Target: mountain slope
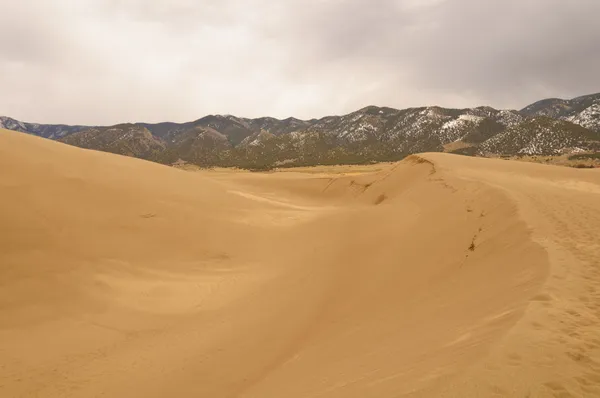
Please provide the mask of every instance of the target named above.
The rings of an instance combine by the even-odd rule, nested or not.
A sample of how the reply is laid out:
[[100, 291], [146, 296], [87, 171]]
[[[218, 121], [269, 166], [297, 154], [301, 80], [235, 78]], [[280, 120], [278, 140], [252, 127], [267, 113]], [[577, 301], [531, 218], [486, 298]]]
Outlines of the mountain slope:
[[567, 121], [551, 119], [540, 115], [527, 120], [517, 125], [513, 126], [483, 142], [478, 150], [483, 154], [520, 155], [556, 155], [584, 151], [600, 151], [600, 132], [596, 133], [576, 124]]
[[87, 149], [93, 149], [123, 155], [158, 161], [162, 160], [162, 155], [165, 149], [165, 144], [156, 138], [146, 129], [137, 125], [128, 124], [109, 127], [99, 127], [72, 133], [60, 139], [61, 142]]
[[332, 116], [304, 121], [293, 118], [282, 120], [266, 117], [254, 119], [240, 118], [229, 115], [210, 115], [192, 122], [182, 123], [142, 123], [90, 128], [79, 126], [47, 126], [23, 123], [3, 117], [4, 124], [17, 130], [63, 141], [72, 145], [147, 159], [166, 164], [185, 162], [205, 166], [233, 166], [255, 169], [289, 166], [348, 163], [349, 164], [399, 160], [410, 154], [441, 151], [469, 155], [547, 155], [597, 151], [600, 131], [600, 94], [577, 97], [572, 100], [548, 99], [532, 104], [521, 111], [499, 110], [489, 107], [458, 109], [431, 107], [410, 108], [401, 110], [384, 107], [369, 106], [346, 115]]
[[600, 93], [596, 94], [581, 96], [570, 100], [556, 99], [548, 99], [537, 102], [521, 110], [522, 113], [528, 116], [545, 116], [557, 119], [566, 120], [573, 122], [593, 131], [600, 132]]
[[2, 128], [14, 131], [24, 132], [30, 134], [52, 139], [59, 139], [69, 134], [91, 128], [87, 126], [51, 125], [47, 124], [29, 123], [23, 122], [4, 116], [0, 116], [0, 128]]

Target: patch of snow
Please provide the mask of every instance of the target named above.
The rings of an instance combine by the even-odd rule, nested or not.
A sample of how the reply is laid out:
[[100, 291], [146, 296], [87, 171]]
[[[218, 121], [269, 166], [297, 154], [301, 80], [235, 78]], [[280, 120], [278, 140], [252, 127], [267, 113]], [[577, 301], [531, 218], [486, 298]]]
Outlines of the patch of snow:
[[591, 130], [600, 131], [600, 103], [595, 103], [590, 106], [578, 114], [567, 118], [566, 120], [576, 124], [580, 125]]

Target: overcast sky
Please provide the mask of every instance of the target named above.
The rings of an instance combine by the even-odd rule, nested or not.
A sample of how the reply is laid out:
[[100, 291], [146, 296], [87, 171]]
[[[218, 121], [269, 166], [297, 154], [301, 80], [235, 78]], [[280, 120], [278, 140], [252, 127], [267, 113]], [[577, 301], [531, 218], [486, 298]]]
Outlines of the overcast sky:
[[600, 91], [600, 0], [18, 0], [0, 0], [0, 114], [27, 121], [49, 123], [109, 124], [139, 121], [189, 121], [214, 112], [249, 117], [263, 116], [308, 118], [347, 113], [370, 104], [400, 108], [425, 105], [461, 107], [489, 105], [499, 108], [519, 108], [544, 97], [571, 97]]

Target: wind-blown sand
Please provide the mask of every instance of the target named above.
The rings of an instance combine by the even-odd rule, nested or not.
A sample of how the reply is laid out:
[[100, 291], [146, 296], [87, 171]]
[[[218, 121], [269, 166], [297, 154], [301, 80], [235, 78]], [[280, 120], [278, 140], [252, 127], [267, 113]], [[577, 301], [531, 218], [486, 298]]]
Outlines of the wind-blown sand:
[[372, 169], [330, 168], [280, 173], [188, 172], [120, 156], [84, 150], [19, 133], [0, 131], [0, 397], [209, 397], [213, 398], [374, 397], [543, 397], [600, 396], [600, 172], [442, 154], [424, 154]]

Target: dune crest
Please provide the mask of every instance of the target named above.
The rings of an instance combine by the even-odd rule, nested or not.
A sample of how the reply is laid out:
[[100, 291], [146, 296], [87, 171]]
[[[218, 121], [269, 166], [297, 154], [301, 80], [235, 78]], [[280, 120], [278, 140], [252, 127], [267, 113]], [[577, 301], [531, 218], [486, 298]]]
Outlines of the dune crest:
[[132, 397], [196, 396], [217, 397], [421, 397], [600, 395], [600, 338], [597, 301], [600, 217], [600, 174], [593, 170], [575, 170], [531, 164], [437, 154], [414, 155], [399, 163], [354, 171], [347, 167], [275, 173], [186, 172], [135, 159], [80, 149], [4, 130], [0, 134], [0, 397]]

